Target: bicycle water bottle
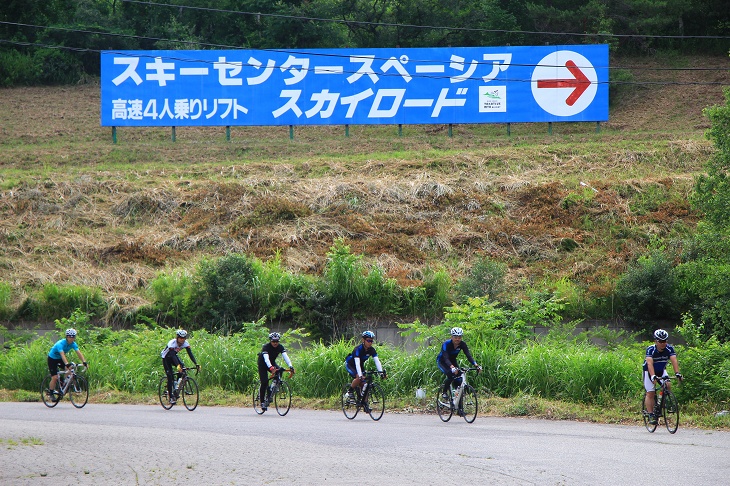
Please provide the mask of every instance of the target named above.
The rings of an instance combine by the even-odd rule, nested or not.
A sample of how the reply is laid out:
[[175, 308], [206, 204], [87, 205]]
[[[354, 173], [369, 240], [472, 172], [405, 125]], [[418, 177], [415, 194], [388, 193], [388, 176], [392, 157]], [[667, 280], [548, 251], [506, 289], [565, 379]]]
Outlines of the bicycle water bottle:
[[366, 390], [368, 386], [368, 383], [366, 382], [364, 382], [362, 386], [362, 394], [364, 395]]
[[462, 385], [460, 385], [455, 389], [454, 394], [454, 405], [457, 406], [459, 402], [459, 398], [461, 393], [462, 387]]
[[176, 385], [176, 389], [179, 390], [180, 390], [181, 387], [182, 377], [179, 377]]

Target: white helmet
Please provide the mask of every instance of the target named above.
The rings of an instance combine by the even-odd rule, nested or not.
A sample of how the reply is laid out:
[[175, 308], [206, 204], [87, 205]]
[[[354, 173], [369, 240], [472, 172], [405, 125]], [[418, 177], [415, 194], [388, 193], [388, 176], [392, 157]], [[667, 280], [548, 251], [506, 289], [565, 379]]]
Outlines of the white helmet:
[[68, 328], [65, 333], [66, 337], [74, 337], [77, 335], [77, 331], [75, 329], [71, 328]]
[[186, 330], [181, 329], [176, 332], [176, 336], [182, 338], [187, 338], [188, 333], [187, 332]]
[[662, 329], [657, 329], [654, 333], [654, 337], [655, 339], [660, 341], [664, 341], [668, 340], [669, 335], [668, 332]]
[[459, 327], [454, 327], [450, 330], [450, 334], [453, 336], [463, 336], [463, 329]]

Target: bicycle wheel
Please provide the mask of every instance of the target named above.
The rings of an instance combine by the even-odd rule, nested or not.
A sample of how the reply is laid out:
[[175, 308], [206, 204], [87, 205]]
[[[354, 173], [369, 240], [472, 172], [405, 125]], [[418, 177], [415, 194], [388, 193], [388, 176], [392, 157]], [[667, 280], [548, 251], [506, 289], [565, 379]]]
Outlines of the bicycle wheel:
[[656, 430], [657, 426], [657, 417], [655, 417], [655, 423], [652, 424], [650, 421], [649, 412], [646, 410], [645, 405], [646, 391], [642, 399], [641, 404], [641, 408], [640, 408], [645, 426], [648, 431], [652, 433]]
[[160, 379], [158, 387], [158, 394], [160, 403], [162, 407], [166, 410], [172, 409], [173, 405], [170, 401], [170, 397], [168, 396], [167, 383], [167, 377], [165, 376]]
[[290, 409], [291, 403], [291, 392], [288, 383], [282, 380], [279, 389], [273, 398], [274, 404], [278, 414], [281, 416], [285, 416]]
[[77, 375], [73, 378], [74, 382], [69, 385], [68, 391], [69, 397], [75, 408], [82, 408], [87, 404], [89, 393], [87, 379], [83, 376]]
[[664, 400], [663, 415], [665, 422], [668, 431], [673, 434], [677, 431], [679, 423], [679, 407], [678, 402], [674, 394], [670, 391], [666, 391]]
[[350, 384], [345, 384], [341, 396], [342, 410], [344, 414], [347, 418], [351, 420], [355, 418], [359, 411], [359, 407], [357, 404], [356, 398], [353, 397], [357, 392], [353, 391], [352, 396], [347, 393], [350, 388]]
[[[51, 408], [55, 407], [58, 404], [59, 400], [58, 396], [54, 397], [49, 389], [50, 381], [52, 377], [49, 373], [42, 381], [40, 390], [43, 403], [48, 407]], [[58, 380], [57, 379], [55, 390], [53, 391], [58, 391]]]
[[374, 383], [370, 385], [365, 405], [369, 408], [368, 413], [373, 420], [378, 421], [383, 416], [385, 408], [385, 394], [379, 383]]
[[185, 380], [185, 382], [182, 388], [182, 398], [186, 409], [190, 411], [194, 411], [198, 405], [199, 397], [199, 389], [197, 383], [192, 377], [188, 376]]
[[252, 399], [253, 407], [256, 413], [260, 415], [266, 411], [262, 409], [259, 394], [260, 385], [261, 385], [260, 381], [256, 381], [253, 388]]
[[460, 402], [463, 416], [467, 423], [473, 423], [476, 418], [478, 411], [478, 400], [476, 391], [471, 385], [465, 385]]
[[435, 406], [437, 411], [440, 418], [443, 422], [448, 422], [451, 418], [453, 414], [453, 409], [451, 405], [452, 401], [452, 393], [450, 388], [446, 393], [446, 397], [442, 396], [442, 388], [440, 387], [436, 391]]

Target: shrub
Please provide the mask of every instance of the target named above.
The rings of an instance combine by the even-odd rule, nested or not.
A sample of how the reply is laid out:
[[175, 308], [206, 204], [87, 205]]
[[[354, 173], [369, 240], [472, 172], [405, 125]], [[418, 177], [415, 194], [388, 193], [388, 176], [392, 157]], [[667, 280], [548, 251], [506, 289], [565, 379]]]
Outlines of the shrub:
[[672, 264], [661, 252], [655, 251], [648, 256], [642, 257], [619, 279], [616, 288], [617, 307], [618, 313], [630, 323], [637, 325], [641, 325], [649, 321], [675, 318], [679, 315], [674, 274]]

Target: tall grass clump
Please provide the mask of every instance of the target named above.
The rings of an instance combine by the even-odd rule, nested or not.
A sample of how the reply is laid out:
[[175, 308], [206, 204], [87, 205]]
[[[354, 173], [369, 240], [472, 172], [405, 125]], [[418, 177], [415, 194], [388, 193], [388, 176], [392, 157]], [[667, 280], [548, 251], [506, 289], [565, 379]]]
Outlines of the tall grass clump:
[[11, 285], [5, 282], [0, 281], [0, 320], [6, 320], [10, 318], [14, 311], [11, 306], [12, 301], [13, 289]]
[[107, 303], [104, 299], [101, 289], [84, 286], [70, 285], [59, 285], [51, 283], [47, 283], [37, 292], [28, 297], [20, 306], [17, 311], [17, 316], [21, 319], [41, 321], [46, 320], [55, 320], [71, 314], [77, 309], [93, 314], [103, 314], [107, 308]]

